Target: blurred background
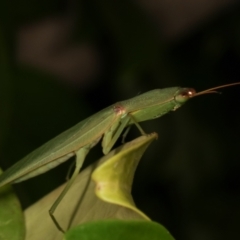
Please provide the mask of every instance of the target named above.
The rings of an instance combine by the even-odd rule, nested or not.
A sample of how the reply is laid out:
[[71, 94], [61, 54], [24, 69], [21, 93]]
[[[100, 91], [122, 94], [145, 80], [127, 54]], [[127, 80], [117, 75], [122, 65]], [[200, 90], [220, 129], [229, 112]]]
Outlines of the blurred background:
[[[194, 88], [198, 91], [223, 84], [240, 81], [240, 3], [236, 0], [185, 0], [163, 1], [145, 0], [137, 1], [115, 0], [89, 1], [25, 0], [23, 1], [2, 1], [0, 7], [0, 166], [5, 169], [48, 140], [94, 113], [118, 101], [127, 99], [152, 89], [177, 86]], [[177, 111], [158, 119], [140, 124], [147, 133], [155, 131], [160, 135], [158, 141], [153, 142], [143, 157], [137, 170], [133, 188], [133, 196], [138, 207], [154, 220], [164, 225], [177, 240], [236, 239], [239, 235], [240, 201], [240, 125], [240, 85], [221, 90], [222, 94], [206, 95], [193, 99]], [[24, 209], [65, 181], [66, 170], [72, 161], [68, 161], [50, 172], [14, 186], [19, 196]], [[85, 166], [102, 156], [100, 144], [88, 154]], [[133, 127], [127, 141], [139, 136], [139, 132]]]

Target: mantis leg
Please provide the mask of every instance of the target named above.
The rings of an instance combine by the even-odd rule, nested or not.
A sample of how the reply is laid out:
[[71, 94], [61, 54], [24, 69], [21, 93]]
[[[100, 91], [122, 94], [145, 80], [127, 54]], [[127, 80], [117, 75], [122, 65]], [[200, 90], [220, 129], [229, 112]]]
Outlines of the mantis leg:
[[131, 128], [131, 126], [128, 126], [124, 132], [122, 136], [122, 142], [121, 140], [122, 144], [125, 143], [125, 139]]
[[128, 124], [131, 119], [130, 119], [128, 115], [126, 115], [123, 119], [119, 119], [112, 127], [109, 131], [104, 134], [103, 141], [102, 140], [103, 153], [106, 155], [111, 149], [118, 139], [119, 137], [122, 133], [124, 129]]
[[[146, 135], [146, 134], [141, 127], [134, 118], [131, 114], [127, 114], [124, 118], [120, 119], [117, 121], [115, 123], [109, 131], [105, 133], [103, 138], [102, 145], [104, 154], [107, 154], [111, 149], [116, 142], [119, 137], [122, 133], [125, 127], [129, 125], [130, 122], [133, 122], [139, 130], [140, 131], [142, 135]], [[123, 141], [130, 129], [128, 127], [123, 136]]]
[[136, 126], [139, 130], [142, 135], [146, 135], [146, 134], [139, 124], [131, 114], [129, 114], [129, 116], [131, 119], [131, 120]]
[[75, 169], [70, 179], [67, 183], [65, 187], [50, 209], [49, 212], [50, 216], [52, 219], [54, 223], [59, 230], [64, 233], [64, 231], [60, 225], [57, 221], [53, 214], [61, 201], [71, 186], [78, 174], [81, 168], [83, 163], [86, 156], [90, 150], [90, 146], [79, 149], [76, 153], [76, 164]]
[[[139, 130], [142, 135], [146, 135], [146, 134], [139, 124], [138, 123], [130, 113], [129, 116], [131, 119], [131, 120], [136, 126]], [[130, 130], [131, 126], [132, 125], [128, 126], [126, 130], [124, 132], [122, 136], [122, 143], [126, 142], [125, 141], [125, 139]]]
[[73, 161], [70, 165], [68, 169], [68, 171], [66, 175], [66, 181], [70, 181], [69, 180], [71, 177], [71, 173], [72, 173], [74, 166], [75, 168], [76, 162], [77, 161]]

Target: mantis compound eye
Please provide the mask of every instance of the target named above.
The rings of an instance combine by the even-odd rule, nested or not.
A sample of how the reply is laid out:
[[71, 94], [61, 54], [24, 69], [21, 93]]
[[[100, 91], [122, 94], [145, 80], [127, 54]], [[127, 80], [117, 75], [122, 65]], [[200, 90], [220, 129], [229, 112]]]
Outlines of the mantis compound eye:
[[195, 96], [196, 92], [193, 88], [183, 88], [185, 89], [181, 89], [176, 95], [175, 98], [176, 102], [180, 103], [184, 103], [185, 102], [190, 98]]

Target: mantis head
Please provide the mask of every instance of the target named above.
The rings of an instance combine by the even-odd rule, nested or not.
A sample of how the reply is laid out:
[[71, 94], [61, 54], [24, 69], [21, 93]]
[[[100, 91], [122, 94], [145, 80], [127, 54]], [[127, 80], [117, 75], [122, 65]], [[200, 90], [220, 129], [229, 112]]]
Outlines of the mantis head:
[[215, 93], [219, 93], [219, 92], [215, 90], [219, 89], [224, 88], [236, 85], [240, 85], [240, 82], [236, 82], [238, 83], [235, 83], [223, 85], [216, 87], [201, 91], [202, 92], [196, 92], [195, 89], [191, 88], [185, 88], [180, 91], [175, 97], [175, 101], [179, 103], [183, 103], [187, 101], [189, 99], [198, 96], [206, 94]]

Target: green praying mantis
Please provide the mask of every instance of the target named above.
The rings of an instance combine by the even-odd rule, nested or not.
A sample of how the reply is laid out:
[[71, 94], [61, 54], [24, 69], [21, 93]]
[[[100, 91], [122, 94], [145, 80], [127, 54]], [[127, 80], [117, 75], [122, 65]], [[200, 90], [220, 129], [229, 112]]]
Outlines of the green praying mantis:
[[162, 89], [158, 89], [147, 92], [127, 100], [118, 102], [106, 108], [91, 116], [54, 138], [37, 149], [22, 159], [4, 172], [0, 177], [0, 187], [7, 184], [20, 182], [45, 172], [53, 168], [72, 157], [76, 155], [76, 160], [75, 169], [70, 179], [63, 190], [50, 209], [49, 213], [56, 226], [60, 231], [65, 232], [55, 218], [54, 213], [60, 202], [71, 186], [81, 168], [85, 158], [89, 151], [102, 139], [102, 148], [105, 155], [109, 153], [115, 143], [123, 132], [126, 127], [125, 137], [131, 124], [135, 124], [142, 135], [146, 134], [138, 123], [144, 121], [158, 118], [171, 111], [175, 111], [191, 98], [201, 95], [211, 93], [215, 93], [217, 89], [223, 88], [236, 85], [240, 85], [240, 82], [237, 82], [208, 89], [197, 93], [194, 89], [190, 88], [173, 87]]

